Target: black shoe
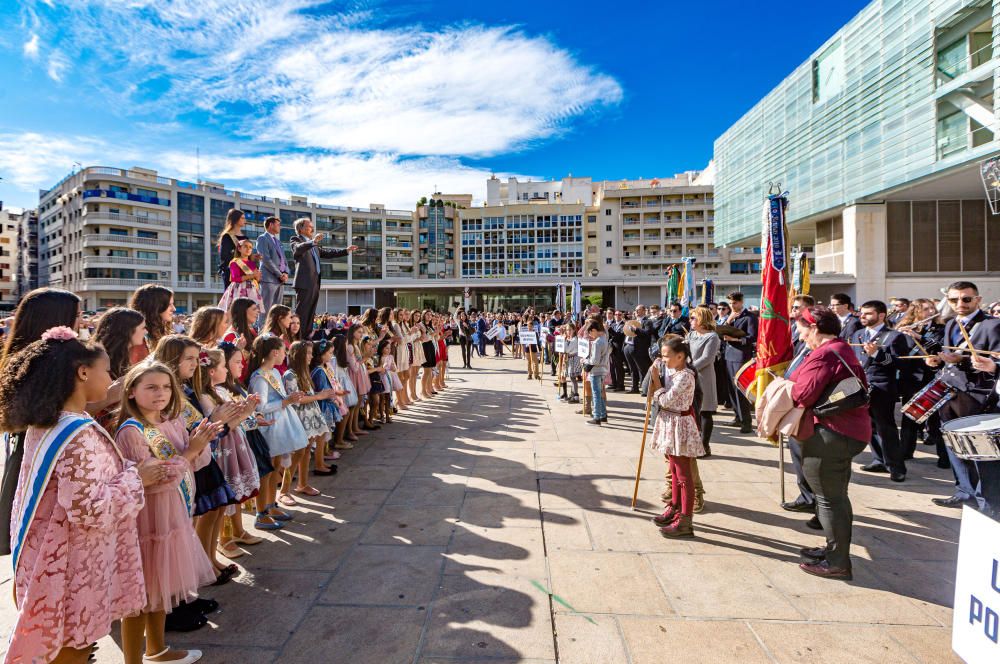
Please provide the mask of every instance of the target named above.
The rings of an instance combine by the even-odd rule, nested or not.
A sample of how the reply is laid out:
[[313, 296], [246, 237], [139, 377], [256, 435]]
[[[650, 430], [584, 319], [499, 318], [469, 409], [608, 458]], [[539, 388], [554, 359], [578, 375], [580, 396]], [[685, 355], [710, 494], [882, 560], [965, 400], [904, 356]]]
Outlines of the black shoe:
[[602, 423], [607, 423], [608, 420], [607, 417], [603, 417], [605, 418], [601, 418], [600, 421]]
[[743, 434], [748, 434], [753, 433], [753, 430], [751, 425], [747, 424], [748, 425], [741, 425], [740, 428], [740, 433]]
[[964, 498], [954, 495], [948, 498], [933, 498], [932, 503], [941, 507], [958, 508], [966, 504], [971, 504], [973, 501], [969, 498]]
[[813, 504], [797, 500], [795, 501], [785, 502], [781, 504], [782, 509], [792, 512], [808, 513], [813, 514], [815, 513], [815, 505]]
[[806, 522], [806, 526], [811, 529], [818, 530], [822, 530], [823, 526], [817, 516], [813, 516], [810, 520]]
[[936, 466], [940, 469], [950, 469], [951, 467], [950, 461], [947, 459], [937, 459]]
[[592, 418], [588, 419], [586, 423], [590, 425], [595, 425], [600, 426], [601, 424], [601, 420]]
[[811, 561], [818, 562], [826, 559], [827, 553], [826, 547], [809, 547], [800, 549], [800, 555], [804, 558]]
[[165, 627], [165, 631], [186, 632], [190, 632], [199, 629], [208, 623], [208, 619], [200, 613], [192, 611], [183, 611], [179, 612], [175, 610], [166, 615]]
[[722, 425], [722, 426], [733, 427], [742, 427], [742, 423], [738, 420], [732, 420], [734, 421], [727, 422]]
[[706, 458], [711, 456], [711, 452], [710, 443], [707, 442], [702, 444], [705, 451], [704, 457]]
[[891, 472], [890, 477], [891, 481], [896, 482], [904, 482], [906, 478], [906, 474], [901, 472]]
[[639, 394], [639, 390], [638, 389], [634, 389], [629, 391], [630, 394]]
[[213, 613], [219, 609], [219, 603], [213, 599], [205, 598], [199, 598], [185, 604], [186, 606], [195, 611], [204, 615]]
[[889, 472], [885, 465], [877, 462], [872, 462], [868, 464], [861, 466], [861, 470], [866, 472], [875, 473], [887, 473]]

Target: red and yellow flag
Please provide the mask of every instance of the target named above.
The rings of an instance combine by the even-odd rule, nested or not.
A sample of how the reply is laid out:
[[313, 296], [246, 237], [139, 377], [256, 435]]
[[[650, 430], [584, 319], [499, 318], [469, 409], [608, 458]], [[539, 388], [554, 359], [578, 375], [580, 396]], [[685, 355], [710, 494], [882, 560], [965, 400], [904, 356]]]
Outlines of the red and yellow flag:
[[748, 399], [755, 400], [760, 396], [775, 376], [782, 376], [792, 359], [793, 355], [789, 309], [789, 279], [787, 259], [787, 235], [785, 221], [785, 212], [788, 202], [786, 194], [769, 195], [765, 203], [764, 226], [762, 237], [763, 252], [762, 279], [762, 291], [754, 376], [745, 389]]

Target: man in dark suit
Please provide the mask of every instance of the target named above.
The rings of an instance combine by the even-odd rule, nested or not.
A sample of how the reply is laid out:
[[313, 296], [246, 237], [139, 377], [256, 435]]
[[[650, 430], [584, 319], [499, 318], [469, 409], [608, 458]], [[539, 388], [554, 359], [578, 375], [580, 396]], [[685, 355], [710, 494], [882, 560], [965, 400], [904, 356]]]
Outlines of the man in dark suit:
[[908, 298], [892, 298], [891, 303], [892, 309], [887, 318], [889, 325], [895, 328], [901, 319], [906, 315], [911, 303]]
[[870, 402], [869, 411], [872, 422], [872, 438], [870, 442], [874, 460], [861, 468], [868, 472], [888, 472], [892, 481], [901, 482], [906, 479], [905, 457], [894, 415], [894, 408], [899, 396], [897, 377], [898, 358], [908, 354], [908, 347], [902, 334], [886, 326], [887, 308], [884, 302], [874, 300], [863, 303], [860, 310], [861, 329], [855, 332], [849, 340], [859, 361], [864, 369], [869, 387]]
[[850, 296], [844, 293], [838, 293], [831, 296], [830, 303], [830, 307], [838, 317], [840, 319], [842, 328], [840, 336], [841, 339], [848, 340], [862, 327], [859, 318], [852, 312], [853, 304]]
[[753, 357], [756, 346], [758, 331], [758, 320], [756, 315], [744, 308], [744, 298], [741, 292], [731, 292], [727, 297], [731, 311], [726, 323], [746, 332], [746, 336], [739, 338], [728, 335], [724, 336], [724, 353], [728, 374], [728, 384], [731, 404], [735, 412], [735, 419], [726, 425], [740, 427], [740, 433], [752, 433], [752, 408], [748, 400], [736, 386], [735, 378], [741, 367]]
[[635, 319], [639, 325], [634, 327], [635, 331], [634, 336], [626, 335], [624, 350], [625, 358], [629, 365], [632, 376], [632, 386], [631, 393], [639, 393], [641, 384], [646, 373], [651, 365], [649, 351], [652, 341], [653, 330], [649, 321], [646, 316], [646, 309], [644, 305], [638, 305], [635, 310]]
[[612, 383], [610, 391], [625, 392], [625, 372], [624, 368], [625, 362], [624, 347], [625, 343], [624, 324], [624, 312], [615, 310], [612, 321], [607, 326], [607, 330], [611, 349], [610, 356], [610, 371]]
[[301, 325], [299, 335], [301, 339], [308, 339], [312, 332], [313, 323], [320, 290], [320, 258], [339, 258], [347, 255], [358, 249], [355, 245], [339, 250], [319, 246], [323, 238], [323, 233], [314, 234], [314, 226], [311, 218], [300, 218], [293, 223], [296, 233], [290, 240], [295, 266], [293, 285], [296, 293], [296, 305], [295, 310], [300, 319]]
[[[984, 412], [996, 386], [996, 379], [988, 372], [977, 371], [972, 365], [970, 355], [944, 351], [925, 361], [929, 366], [940, 369], [936, 376], [955, 390], [954, 395], [939, 411], [942, 424], [957, 418]], [[959, 320], [977, 350], [1000, 351], [1000, 320], [992, 318], [980, 309], [981, 301], [977, 286], [971, 282], [959, 281], [948, 286], [946, 297], [955, 317], [946, 322], [944, 333], [944, 345], [955, 347], [965, 345]], [[957, 486], [951, 497], [931, 499], [935, 504], [947, 507], [959, 507], [967, 503], [973, 504], [981, 496], [980, 479], [976, 463], [956, 457], [951, 448], [946, 448]]]
[[681, 305], [676, 302], [672, 302], [669, 307], [668, 316], [661, 318], [658, 333], [658, 339], [668, 334], [674, 334], [682, 336], [686, 336], [688, 332], [688, 323], [683, 317], [683, 311]]
[[476, 323], [476, 330], [478, 334], [478, 352], [481, 357], [485, 357], [485, 352], [487, 340], [486, 333], [489, 329], [490, 325], [487, 320], [487, 316], [485, 312], [480, 314]]

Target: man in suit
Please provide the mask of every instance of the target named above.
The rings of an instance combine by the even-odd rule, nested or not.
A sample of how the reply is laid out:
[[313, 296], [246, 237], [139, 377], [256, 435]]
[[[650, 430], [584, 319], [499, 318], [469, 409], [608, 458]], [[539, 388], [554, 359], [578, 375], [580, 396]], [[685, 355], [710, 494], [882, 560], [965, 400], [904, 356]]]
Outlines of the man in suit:
[[686, 336], [688, 332], [688, 327], [687, 322], [683, 317], [683, 311], [681, 306], [678, 302], [674, 302], [669, 305], [668, 316], [661, 318], [658, 333], [658, 339], [668, 334], [674, 334], [682, 336]]
[[728, 335], [724, 336], [723, 352], [727, 366], [730, 401], [735, 413], [735, 419], [726, 425], [739, 427], [741, 433], [752, 433], [752, 408], [748, 400], [736, 386], [735, 378], [741, 367], [753, 357], [756, 346], [758, 331], [758, 320], [756, 315], [744, 308], [744, 298], [742, 292], [734, 291], [727, 296], [731, 312], [725, 324], [746, 331], [746, 336], [739, 338]]
[[902, 482], [906, 477], [905, 457], [894, 415], [894, 408], [899, 396], [897, 377], [898, 358], [908, 354], [908, 347], [902, 334], [886, 326], [887, 308], [884, 302], [872, 299], [861, 306], [859, 319], [863, 328], [854, 333], [849, 340], [858, 359], [864, 369], [869, 387], [870, 402], [869, 411], [872, 422], [872, 438], [870, 442], [874, 459], [861, 469], [867, 472], [889, 473], [891, 481]]
[[485, 313], [479, 315], [476, 325], [476, 330], [478, 334], [478, 352], [481, 358], [486, 356], [486, 344], [487, 340], [486, 333], [490, 328], [490, 325], [487, 320], [487, 314]]
[[638, 305], [635, 310], [635, 319], [638, 323], [634, 336], [626, 336], [623, 353], [632, 373], [632, 386], [631, 393], [639, 393], [641, 384], [645, 375], [652, 363], [649, 356], [649, 349], [652, 343], [651, 338], [653, 333], [650, 323], [646, 316], [647, 311], [645, 305]]
[[[953, 396], [938, 412], [943, 423], [965, 416], [979, 414], [986, 410], [996, 385], [996, 378], [988, 372], [979, 371], [973, 366], [970, 355], [945, 351], [926, 361], [929, 366], [940, 369], [936, 375], [955, 391]], [[981, 301], [977, 286], [973, 282], [959, 281], [948, 286], [946, 298], [955, 316], [946, 322], [944, 333], [944, 345], [955, 347], [965, 345], [962, 329], [970, 336], [973, 347], [980, 350], [1000, 351], [1000, 320], [992, 318], [980, 309]], [[936, 505], [948, 507], [960, 507], [965, 503], [974, 504], [981, 496], [980, 479], [976, 462], [957, 458], [950, 447], [945, 447], [955, 478], [956, 487], [951, 497], [931, 499]]]
[[625, 392], [625, 362], [624, 347], [626, 338], [624, 332], [624, 312], [615, 310], [612, 321], [606, 326], [611, 349], [610, 354], [610, 371], [612, 384], [608, 391]]
[[299, 335], [301, 339], [308, 339], [311, 332], [320, 290], [320, 258], [337, 258], [345, 256], [355, 251], [358, 247], [354, 245], [338, 250], [319, 246], [324, 236], [320, 233], [315, 233], [312, 218], [300, 218], [294, 222], [295, 234], [291, 239], [291, 243], [295, 268], [293, 284], [296, 294], [296, 314], [300, 317], [301, 326]]
[[842, 328], [840, 338], [847, 341], [862, 327], [859, 318], [852, 312], [853, 304], [850, 296], [844, 293], [838, 293], [831, 296], [830, 303], [830, 307], [838, 317], [840, 319]]
[[909, 299], [905, 298], [893, 298], [891, 301], [892, 310], [887, 317], [888, 323], [894, 328], [905, 315], [909, 308], [911, 303]]
[[265, 221], [265, 232], [256, 237], [255, 250], [261, 257], [261, 279], [260, 284], [263, 304], [258, 321], [258, 325], [262, 323], [271, 307], [282, 302], [283, 288], [289, 277], [289, 271], [283, 248], [280, 239], [280, 219], [276, 217], [268, 217]]

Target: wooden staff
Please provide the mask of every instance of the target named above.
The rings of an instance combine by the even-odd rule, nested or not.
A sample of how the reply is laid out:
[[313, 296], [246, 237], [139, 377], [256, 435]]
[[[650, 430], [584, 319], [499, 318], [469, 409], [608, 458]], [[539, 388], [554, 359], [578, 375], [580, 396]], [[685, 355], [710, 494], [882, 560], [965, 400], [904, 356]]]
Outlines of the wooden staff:
[[636, 507], [640, 479], [644, 456], [646, 439], [651, 412], [651, 406], [654, 390], [647, 388], [647, 395], [645, 416], [640, 448], [633, 495], [630, 508], [634, 511]]
[[966, 343], [967, 343], [969, 352], [971, 353], [974, 358], [978, 358], [977, 350], [974, 348], [970, 338], [960, 318], [956, 318], [955, 320]]

